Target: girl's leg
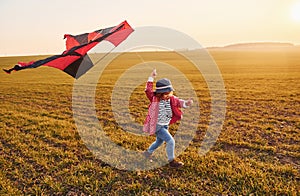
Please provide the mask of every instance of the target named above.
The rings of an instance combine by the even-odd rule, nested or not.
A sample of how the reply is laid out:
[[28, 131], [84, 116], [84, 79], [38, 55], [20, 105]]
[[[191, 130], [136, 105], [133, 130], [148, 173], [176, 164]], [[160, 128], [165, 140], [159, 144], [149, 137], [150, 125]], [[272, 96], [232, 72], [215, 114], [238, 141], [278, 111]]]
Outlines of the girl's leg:
[[157, 136], [156, 137], [156, 141], [152, 143], [148, 149], [148, 151], [151, 155], [161, 144], [163, 144], [164, 141]]
[[175, 141], [171, 134], [170, 134], [168, 130], [168, 126], [162, 126], [158, 132], [156, 133], [156, 137], [163, 141], [165, 141], [167, 143], [166, 146], [166, 150], [169, 162], [175, 159], [175, 152], [174, 154], [175, 146]]
[[163, 144], [164, 140], [161, 139], [158, 135], [158, 133], [162, 127], [163, 126], [157, 125], [156, 128], [156, 141], [151, 144], [147, 151], [151, 154], [161, 145]]

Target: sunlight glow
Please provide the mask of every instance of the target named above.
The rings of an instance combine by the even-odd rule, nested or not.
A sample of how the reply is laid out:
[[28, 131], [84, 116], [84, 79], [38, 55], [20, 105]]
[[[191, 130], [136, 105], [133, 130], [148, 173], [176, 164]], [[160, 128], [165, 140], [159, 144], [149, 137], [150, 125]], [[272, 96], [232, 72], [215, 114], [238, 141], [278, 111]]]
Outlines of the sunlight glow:
[[294, 4], [292, 8], [291, 9], [291, 16], [294, 21], [296, 21], [300, 22], [300, 2], [299, 2], [295, 4]]

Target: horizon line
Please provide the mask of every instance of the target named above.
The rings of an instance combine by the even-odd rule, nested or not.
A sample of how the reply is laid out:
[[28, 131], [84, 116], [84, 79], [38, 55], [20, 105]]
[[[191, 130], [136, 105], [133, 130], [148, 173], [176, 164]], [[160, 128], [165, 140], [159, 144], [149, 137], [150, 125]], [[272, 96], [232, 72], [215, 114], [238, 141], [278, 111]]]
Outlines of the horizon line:
[[[256, 44], [259, 45], [259, 44], [263, 44], [268, 45], [266, 44], [275, 45], [286, 45], [281, 47], [281, 48], [288, 47], [300, 47], [300, 43], [285, 42], [277, 41], [257, 41], [253, 42], [238, 42], [222, 45], [215, 45], [199, 48], [195, 49], [183, 48], [179, 48], [171, 51], [189, 51], [201, 49], [220, 49], [225, 48], [223, 49], [229, 48], [233, 48], [235, 47], [244, 45], [245, 46], [247, 45], [252, 46]], [[0, 57], [4, 57], [31, 56], [45, 56], [61, 54], [62, 53], [42, 53], [38, 54], [29, 53], [25, 54], [0, 54]], [[140, 49], [142, 50], [126, 51], [129, 52], [162, 52], [166, 50], [158, 49], [145, 49], [147, 50]], [[251, 49], [251, 47], [247, 47], [247, 49]], [[105, 53], [105, 51], [102, 52]]]

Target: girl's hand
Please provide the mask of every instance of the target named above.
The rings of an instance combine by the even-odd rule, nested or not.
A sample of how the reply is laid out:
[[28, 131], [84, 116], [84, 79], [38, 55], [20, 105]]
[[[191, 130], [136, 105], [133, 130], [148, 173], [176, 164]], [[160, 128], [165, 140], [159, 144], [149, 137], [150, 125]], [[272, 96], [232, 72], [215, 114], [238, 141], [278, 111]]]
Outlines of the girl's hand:
[[192, 97], [191, 99], [190, 97], [188, 101], [186, 101], [186, 105], [189, 106], [191, 106], [193, 103]]
[[157, 75], [156, 69], [154, 69], [151, 74], [150, 77], [155, 78]]

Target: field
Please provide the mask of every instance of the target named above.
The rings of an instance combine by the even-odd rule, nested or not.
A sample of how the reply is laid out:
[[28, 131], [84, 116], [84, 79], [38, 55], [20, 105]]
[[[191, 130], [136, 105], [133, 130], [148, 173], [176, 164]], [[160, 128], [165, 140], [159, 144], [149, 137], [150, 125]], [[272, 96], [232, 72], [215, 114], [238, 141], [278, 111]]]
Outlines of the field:
[[[226, 114], [222, 130], [214, 146], [204, 156], [198, 153], [210, 120], [211, 100], [207, 84], [191, 64], [175, 53], [165, 52], [126, 53], [121, 55], [105, 68], [96, 88], [96, 99], [95, 104], [98, 118], [107, 136], [115, 143], [124, 148], [142, 152], [154, 141], [154, 137], [143, 137], [134, 135], [119, 127], [112, 114], [111, 99], [113, 89], [118, 78], [130, 67], [141, 62], [141, 58], [146, 61], [155, 61], [168, 63], [182, 72], [191, 83], [197, 96], [201, 113], [197, 127], [189, 146], [178, 156], [185, 164], [183, 168], [173, 169], [166, 165], [149, 170], [130, 170], [117, 168], [100, 159], [86, 146], [79, 133], [73, 117], [72, 104], [72, 95], [74, 79], [63, 72], [53, 68], [45, 67], [15, 72], [10, 75], [0, 73], [0, 191], [0, 195], [202, 195], [299, 195], [300, 177], [300, 48], [279, 51], [227, 50], [217, 49], [209, 51], [222, 73], [226, 91]], [[143, 91], [145, 84], [138, 84], [129, 99], [130, 118], [142, 126], [148, 103]], [[0, 68], [8, 68], [20, 61], [38, 60], [46, 56], [0, 57]], [[167, 75], [168, 70], [158, 67], [159, 77]], [[169, 129], [175, 134], [178, 124]], [[140, 73], [150, 74], [151, 68]], [[112, 155], [113, 160], [123, 159]], [[176, 90], [181, 88], [174, 84]], [[161, 151], [164, 156], [164, 147]]]

